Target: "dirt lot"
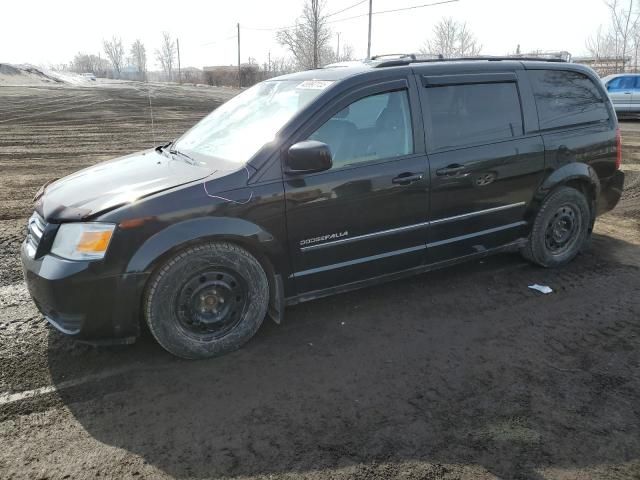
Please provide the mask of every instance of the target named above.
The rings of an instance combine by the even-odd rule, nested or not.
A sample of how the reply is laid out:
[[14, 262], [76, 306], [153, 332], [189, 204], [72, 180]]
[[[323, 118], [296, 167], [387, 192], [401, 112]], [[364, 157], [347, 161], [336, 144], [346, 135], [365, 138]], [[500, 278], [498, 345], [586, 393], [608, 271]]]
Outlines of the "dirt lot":
[[[640, 475], [640, 122], [623, 122], [627, 188], [619, 208], [600, 219], [590, 248], [568, 267], [553, 272], [535, 268], [511, 253], [466, 265], [290, 308], [282, 327], [267, 323], [245, 348], [223, 358], [200, 362], [179, 361], [165, 353], [146, 335], [133, 347], [97, 348], [76, 344], [49, 328], [33, 306], [22, 283], [17, 253], [31, 207], [30, 198], [41, 183], [102, 160], [152, 145], [148, 92], [134, 83], [83, 87], [0, 88], [0, 419], [0, 478], [232, 478], [493, 479], [632, 479]], [[171, 139], [232, 94], [229, 90], [164, 86], [151, 89], [157, 143]], [[543, 296], [526, 288], [534, 282], [550, 285], [555, 293]]]

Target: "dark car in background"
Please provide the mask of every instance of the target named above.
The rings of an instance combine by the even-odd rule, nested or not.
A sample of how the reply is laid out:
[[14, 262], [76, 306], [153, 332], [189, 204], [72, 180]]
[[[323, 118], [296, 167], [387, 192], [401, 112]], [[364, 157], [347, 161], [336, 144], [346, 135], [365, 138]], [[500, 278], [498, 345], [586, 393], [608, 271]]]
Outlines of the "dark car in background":
[[267, 315], [280, 323], [285, 306], [507, 250], [520, 250], [528, 260], [545, 267], [558, 267], [575, 258], [591, 233], [596, 216], [615, 207], [622, 193], [621, 145], [615, 112], [602, 83], [590, 68], [562, 62], [501, 58], [419, 61], [410, 56], [376, 58], [360, 64], [297, 73], [262, 82], [225, 103], [173, 143], [88, 168], [43, 187], [39, 190], [21, 254], [26, 282], [37, 307], [54, 327], [78, 339], [94, 342], [132, 342], [139, 334], [143, 318], [159, 343], [171, 353], [186, 358], [202, 358], [232, 351], [251, 338]]

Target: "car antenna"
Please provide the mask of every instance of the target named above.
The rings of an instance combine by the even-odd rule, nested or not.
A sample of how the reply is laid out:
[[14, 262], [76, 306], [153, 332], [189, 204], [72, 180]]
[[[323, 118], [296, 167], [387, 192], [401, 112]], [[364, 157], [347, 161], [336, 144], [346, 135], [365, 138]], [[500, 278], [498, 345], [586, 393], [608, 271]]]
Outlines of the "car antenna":
[[147, 90], [148, 96], [150, 110], [151, 126], [152, 131], [153, 145], [154, 149], [156, 146], [156, 141], [154, 123], [153, 113], [152, 102], [150, 92], [150, 87], [149, 85]]

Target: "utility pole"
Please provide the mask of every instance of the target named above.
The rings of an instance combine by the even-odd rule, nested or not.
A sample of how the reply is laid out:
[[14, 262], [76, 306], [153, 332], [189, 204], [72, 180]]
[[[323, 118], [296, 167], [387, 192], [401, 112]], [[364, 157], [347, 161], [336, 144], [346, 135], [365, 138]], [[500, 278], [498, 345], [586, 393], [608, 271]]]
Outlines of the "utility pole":
[[371, 59], [371, 43], [372, 21], [372, 0], [369, 0], [369, 14], [368, 35], [368, 40], [367, 55], [367, 59]]
[[176, 39], [177, 53], [178, 65], [178, 69], [179, 73], [178, 78], [179, 76], [179, 84], [183, 83], [182, 82], [181, 75], [181, 70], [180, 51], [179, 40], [177, 37]]
[[320, 9], [319, 0], [312, 0], [313, 27], [313, 69], [317, 69], [319, 66], [318, 37], [318, 29], [319, 25]]
[[337, 35], [337, 44], [336, 57], [336, 61], [339, 62], [340, 60], [340, 32], [338, 32]]
[[241, 80], [241, 63], [240, 42], [240, 25], [241, 24], [237, 23], [237, 39], [238, 47], [237, 51], [238, 75], [238, 83], [240, 89], [242, 85]]

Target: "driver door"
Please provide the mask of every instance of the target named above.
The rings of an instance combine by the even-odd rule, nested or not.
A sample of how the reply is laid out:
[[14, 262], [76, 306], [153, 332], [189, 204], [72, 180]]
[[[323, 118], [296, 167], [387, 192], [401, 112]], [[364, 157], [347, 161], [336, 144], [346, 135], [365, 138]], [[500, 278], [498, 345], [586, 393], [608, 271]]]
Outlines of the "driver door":
[[429, 175], [420, 115], [415, 85], [406, 78], [394, 80], [342, 94], [329, 104], [289, 145], [307, 139], [320, 141], [329, 145], [333, 158], [333, 167], [326, 171], [301, 175], [284, 173], [289, 250], [294, 268], [293, 275], [298, 295], [364, 280], [422, 265], [425, 259], [425, 232], [427, 225]]

